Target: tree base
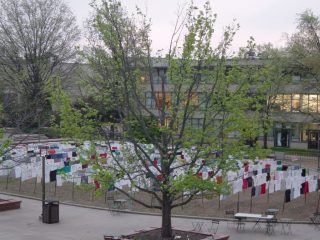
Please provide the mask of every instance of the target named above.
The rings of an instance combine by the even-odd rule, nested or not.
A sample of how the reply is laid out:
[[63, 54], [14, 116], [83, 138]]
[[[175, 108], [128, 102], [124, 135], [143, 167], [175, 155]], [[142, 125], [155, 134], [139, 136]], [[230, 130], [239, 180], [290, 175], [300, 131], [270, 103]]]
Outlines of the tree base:
[[208, 234], [190, 231], [178, 230], [174, 229], [172, 230], [173, 236], [172, 238], [162, 238], [161, 235], [161, 228], [154, 228], [156, 229], [148, 230], [142, 230], [134, 234], [126, 235], [124, 235], [120, 237], [104, 236], [104, 240], [122, 240], [131, 239], [152, 240], [171, 240], [175, 239], [184, 240], [208, 240], [215, 239], [228, 240], [229, 236], [225, 235], [219, 237], [217, 236], [216, 235], [213, 239], [212, 234]]

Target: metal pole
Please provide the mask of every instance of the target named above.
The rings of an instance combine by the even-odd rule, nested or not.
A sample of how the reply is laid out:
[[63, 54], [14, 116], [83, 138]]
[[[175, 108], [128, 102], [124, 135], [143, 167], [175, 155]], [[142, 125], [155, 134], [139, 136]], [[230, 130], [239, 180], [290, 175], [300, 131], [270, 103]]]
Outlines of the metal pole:
[[54, 197], [56, 197], [56, 193], [57, 185], [57, 181], [55, 181], [55, 188], [54, 193]]
[[35, 194], [36, 193], [37, 181], [37, 176], [35, 179], [34, 185], [34, 189], [33, 193]]
[[19, 186], [19, 193], [21, 191], [22, 177], [20, 177]]
[[[42, 156], [42, 215], [43, 217], [45, 202], [45, 156]], [[41, 149], [40, 151], [40, 156], [41, 154]]]
[[[47, 152], [48, 146], [39, 145], [38, 147], [40, 151], [40, 156], [42, 159], [42, 177], [41, 181], [42, 189], [42, 217], [44, 213], [45, 203], [45, 188], [46, 190], [45, 183], [45, 160]], [[46, 153], [44, 154], [43, 155], [42, 150], [46, 150]]]
[[[317, 208], [316, 213], [319, 213], [319, 208], [320, 200], [320, 196], [319, 194], [318, 199]], [[318, 189], [318, 191], [319, 191], [319, 190]]]
[[74, 201], [74, 177], [72, 177], [72, 201]]
[[320, 131], [318, 131], [318, 140], [317, 144], [318, 150], [318, 164], [317, 168], [318, 176], [319, 178], [320, 164]]
[[267, 203], [269, 203], [269, 195], [270, 191], [269, 193], [270, 184], [270, 180], [269, 178], [268, 187], [267, 199]]
[[6, 189], [5, 187], [6, 191], [8, 189], [9, 177], [10, 171], [8, 168], [8, 171], [6, 179]]
[[238, 192], [237, 206], [237, 212], [239, 212], [240, 198], [240, 192]]

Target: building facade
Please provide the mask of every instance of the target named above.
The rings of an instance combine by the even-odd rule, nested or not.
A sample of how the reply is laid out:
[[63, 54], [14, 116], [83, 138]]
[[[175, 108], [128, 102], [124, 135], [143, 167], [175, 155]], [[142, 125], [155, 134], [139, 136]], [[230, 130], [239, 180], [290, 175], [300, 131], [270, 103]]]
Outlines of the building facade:
[[[320, 93], [316, 85], [312, 80], [302, 77], [297, 74], [290, 76], [290, 81], [281, 88], [272, 98], [272, 102], [271, 116], [273, 125], [268, 134], [268, 146], [271, 147], [309, 149], [320, 149]], [[167, 79], [166, 71], [168, 70], [165, 61], [157, 61], [153, 65], [152, 77], [154, 86], [153, 90], [157, 99], [154, 99], [151, 88], [147, 85], [145, 89], [145, 105], [150, 109], [155, 109], [163, 104], [169, 105], [172, 95], [170, 91], [170, 79]], [[192, 127], [201, 127], [203, 120], [200, 113], [189, 120]], [[240, 62], [244, 67], [248, 64], [263, 67], [266, 61], [259, 59], [254, 59], [250, 61]], [[196, 92], [192, 97], [193, 104], [201, 104], [202, 92]], [[161, 85], [164, 81], [166, 88], [165, 100], [162, 97], [162, 90]], [[226, 71], [230, 70], [232, 63], [230, 59], [226, 66]], [[258, 137], [262, 140], [262, 136]]]

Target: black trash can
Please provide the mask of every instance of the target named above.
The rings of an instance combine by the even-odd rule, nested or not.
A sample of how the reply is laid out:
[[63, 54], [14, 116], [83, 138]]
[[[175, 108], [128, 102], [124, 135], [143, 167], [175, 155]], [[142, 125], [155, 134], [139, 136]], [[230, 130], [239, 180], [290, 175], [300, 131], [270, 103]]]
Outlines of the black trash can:
[[53, 200], [46, 200], [44, 205], [43, 208], [43, 215], [42, 217], [43, 223], [58, 223], [59, 221], [59, 201]]

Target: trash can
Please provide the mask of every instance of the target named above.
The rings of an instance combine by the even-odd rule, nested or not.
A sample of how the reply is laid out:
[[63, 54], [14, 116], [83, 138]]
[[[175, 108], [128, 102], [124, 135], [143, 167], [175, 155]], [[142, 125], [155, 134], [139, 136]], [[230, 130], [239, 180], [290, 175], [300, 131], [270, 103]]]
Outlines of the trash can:
[[43, 215], [42, 217], [43, 223], [58, 223], [59, 221], [59, 201], [53, 200], [46, 200], [43, 207]]

